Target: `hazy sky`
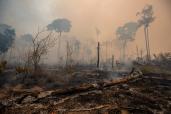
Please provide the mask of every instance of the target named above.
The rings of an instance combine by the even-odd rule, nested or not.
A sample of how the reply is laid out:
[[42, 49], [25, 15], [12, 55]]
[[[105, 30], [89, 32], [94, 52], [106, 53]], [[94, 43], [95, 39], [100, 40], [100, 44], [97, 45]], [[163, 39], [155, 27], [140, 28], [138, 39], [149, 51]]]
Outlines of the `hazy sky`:
[[[121, 26], [130, 21], [137, 21], [136, 12], [141, 11], [146, 4], [151, 4], [154, 8], [156, 19], [150, 26], [150, 37], [151, 49], [152, 53], [166, 52], [171, 51], [171, 25], [170, 10], [170, 6], [164, 1], [168, 0], [0, 0], [0, 23], [3, 23], [11, 25], [15, 28], [18, 36], [22, 34], [29, 33], [34, 33], [37, 29], [38, 26], [44, 26], [48, 25], [52, 21], [57, 18], [68, 18], [72, 23], [72, 31], [67, 35], [75, 36], [80, 39], [88, 40], [92, 40], [96, 41], [96, 36], [95, 27], [99, 28], [101, 32], [100, 39], [102, 41], [111, 40], [116, 38], [115, 32], [117, 27]], [[129, 44], [129, 53], [134, 52], [137, 44], [139, 48], [145, 49], [144, 35], [143, 28], [138, 30], [135, 41]]]

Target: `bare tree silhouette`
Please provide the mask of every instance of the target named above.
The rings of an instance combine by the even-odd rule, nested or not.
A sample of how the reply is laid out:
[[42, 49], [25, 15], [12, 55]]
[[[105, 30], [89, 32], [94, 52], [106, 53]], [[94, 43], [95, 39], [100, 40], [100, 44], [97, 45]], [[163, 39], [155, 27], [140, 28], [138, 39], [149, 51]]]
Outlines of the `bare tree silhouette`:
[[37, 71], [39, 67], [40, 60], [42, 59], [42, 56], [47, 54], [50, 48], [51, 48], [55, 45], [55, 41], [56, 39], [52, 37], [52, 32], [44, 33], [46, 32], [47, 32], [47, 31], [43, 29], [41, 30], [38, 29], [38, 31], [33, 39], [32, 38], [33, 47], [31, 51], [31, 59], [34, 67], [34, 71]]

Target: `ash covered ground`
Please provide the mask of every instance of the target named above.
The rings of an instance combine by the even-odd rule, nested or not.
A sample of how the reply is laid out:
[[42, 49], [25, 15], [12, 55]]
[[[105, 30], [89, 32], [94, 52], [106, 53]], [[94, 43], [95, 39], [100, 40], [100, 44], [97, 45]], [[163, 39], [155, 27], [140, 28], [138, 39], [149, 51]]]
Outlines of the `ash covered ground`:
[[[107, 71], [90, 70], [82, 70], [78, 69], [68, 73], [60, 72], [53, 72], [48, 78], [43, 80], [46, 77], [40, 76], [36, 78], [31, 76], [30, 77], [22, 78], [14, 77], [14, 71], [8, 71], [4, 72], [1, 76], [1, 81], [0, 110], [2, 114], [171, 114], [171, 75], [164, 73], [142, 73], [143, 69], [141, 70], [135, 70], [131, 73], [119, 72], [115, 73]], [[56, 78], [53, 77], [53, 74], [60, 74]]]

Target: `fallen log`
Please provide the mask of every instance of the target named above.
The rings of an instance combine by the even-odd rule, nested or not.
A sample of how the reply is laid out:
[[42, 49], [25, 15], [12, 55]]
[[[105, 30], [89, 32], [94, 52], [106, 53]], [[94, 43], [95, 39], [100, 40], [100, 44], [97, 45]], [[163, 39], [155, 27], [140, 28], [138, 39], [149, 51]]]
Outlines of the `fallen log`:
[[104, 88], [116, 85], [125, 83], [132, 80], [142, 77], [142, 73], [140, 72], [138, 72], [134, 73], [136, 72], [133, 73], [126, 77], [120, 79], [116, 79], [108, 81], [99, 82], [92, 84], [84, 84], [77, 87], [72, 87], [64, 89], [60, 89], [56, 90], [46, 97], [51, 96], [70, 96], [75, 94], [82, 93], [95, 90], [99, 90]]

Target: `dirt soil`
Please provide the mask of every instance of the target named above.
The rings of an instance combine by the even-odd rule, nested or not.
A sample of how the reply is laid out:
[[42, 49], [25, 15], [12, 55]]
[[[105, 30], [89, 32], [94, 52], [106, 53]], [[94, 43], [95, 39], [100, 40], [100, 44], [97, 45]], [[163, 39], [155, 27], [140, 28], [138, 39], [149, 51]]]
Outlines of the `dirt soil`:
[[[150, 74], [143, 76], [130, 80], [126, 82], [115, 84], [107, 86], [103, 86], [105, 82], [101, 83], [97, 83], [87, 84], [76, 86], [79, 88], [87, 88], [85, 89], [81, 89], [85, 91], [75, 90], [74, 92], [74, 86], [71, 91], [70, 89], [65, 89], [65, 91], [62, 89], [47, 91], [36, 91], [36, 87], [34, 93], [33, 91], [23, 90], [20, 91], [14, 90], [9, 91], [1, 90], [0, 94], [0, 113], [3, 114], [171, 114], [171, 76], [163, 74]], [[92, 85], [95, 88], [91, 89]]]

